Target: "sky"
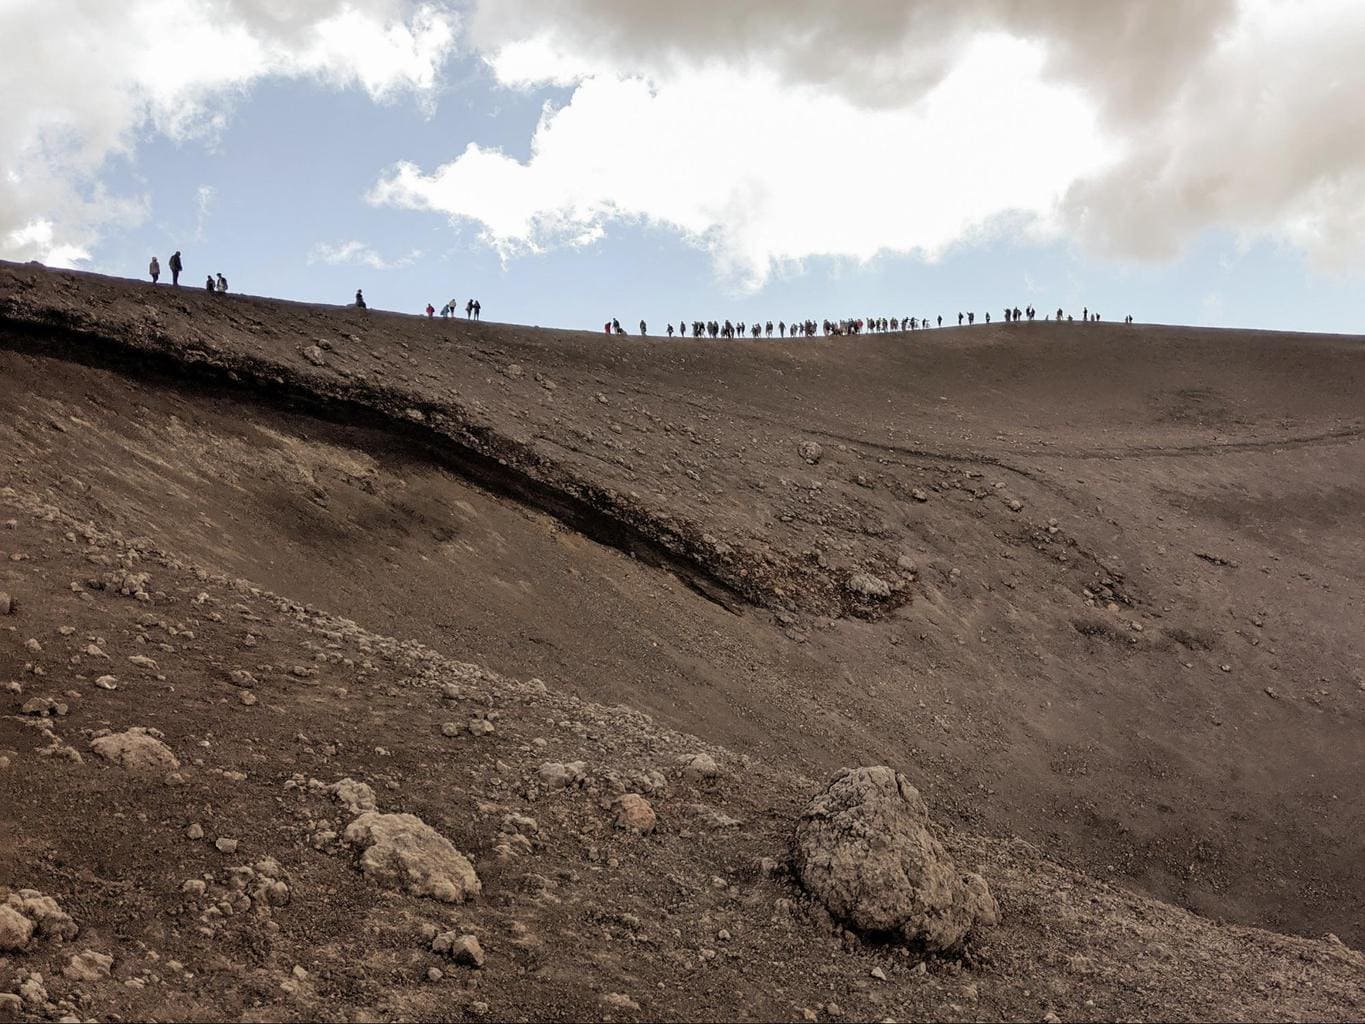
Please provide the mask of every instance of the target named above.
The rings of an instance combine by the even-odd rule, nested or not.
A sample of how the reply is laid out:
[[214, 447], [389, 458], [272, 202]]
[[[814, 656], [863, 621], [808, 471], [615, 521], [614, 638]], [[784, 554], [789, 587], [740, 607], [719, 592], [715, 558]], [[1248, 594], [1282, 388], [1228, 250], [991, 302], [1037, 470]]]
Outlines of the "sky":
[[344, 304], [362, 287], [371, 306], [410, 312], [478, 297], [489, 320], [597, 330], [610, 317], [660, 333], [665, 321], [945, 316], [1027, 305], [1143, 321], [1365, 334], [1365, 5], [1356, 0], [726, 0], [290, 0], [0, 1], [0, 257], [144, 278], [149, 257], [182, 250], [189, 285], [222, 272], [234, 291]]

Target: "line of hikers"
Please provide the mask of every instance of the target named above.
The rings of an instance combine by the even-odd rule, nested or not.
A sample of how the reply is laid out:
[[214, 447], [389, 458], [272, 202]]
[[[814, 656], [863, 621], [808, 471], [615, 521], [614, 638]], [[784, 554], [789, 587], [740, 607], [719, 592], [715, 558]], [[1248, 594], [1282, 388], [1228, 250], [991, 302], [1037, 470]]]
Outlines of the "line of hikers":
[[[779, 338], [854, 335], [865, 333], [904, 332], [943, 326], [943, 315], [938, 315], [932, 320], [928, 317], [878, 317], [823, 320], [819, 325], [813, 320], [774, 323], [770, 321], [748, 324], [743, 321], [680, 321], [676, 329], [670, 321], [664, 331], [668, 337], [699, 338], [726, 339], [772, 337], [775, 329]], [[1030, 304], [1022, 310], [1015, 305], [1003, 308], [1004, 322], [1035, 321], [1038, 311]], [[623, 335], [627, 333], [615, 317], [602, 325], [606, 335]], [[975, 311], [957, 313], [958, 326], [975, 324]], [[1059, 307], [1055, 315], [1056, 322], [1074, 322], [1075, 317]], [[1085, 322], [1097, 322], [1102, 318], [1085, 307], [1081, 319]], [[642, 319], [639, 323], [640, 336], [648, 336], [647, 322]], [[985, 312], [984, 323], [992, 323], [991, 313]], [[1134, 323], [1132, 316], [1125, 316], [1124, 324]], [[1043, 320], [1052, 320], [1052, 314], [1045, 314]]]
[[[479, 320], [481, 311], [481, 303], [476, 299], [469, 299], [465, 305], [466, 319]], [[457, 300], [452, 299], [439, 310], [441, 318], [458, 317], [459, 307]], [[424, 311], [429, 318], [435, 316], [436, 310], [429, 302]], [[358, 298], [360, 294], [358, 290], [357, 294]], [[363, 304], [358, 301], [358, 305]]]
[[[228, 282], [222, 273], [215, 275], [210, 274], [206, 276], [205, 288], [209, 293], [224, 294], [228, 292]], [[168, 267], [171, 272], [173, 286], [178, 286], [179, 277], [183, 270], [183, 262], [181, 252], [177, 249], [168, 260]], [[148, 270], [153, 285], [158, 284], [161, 271], [159, 260], [154, 256], [150, 259]]]

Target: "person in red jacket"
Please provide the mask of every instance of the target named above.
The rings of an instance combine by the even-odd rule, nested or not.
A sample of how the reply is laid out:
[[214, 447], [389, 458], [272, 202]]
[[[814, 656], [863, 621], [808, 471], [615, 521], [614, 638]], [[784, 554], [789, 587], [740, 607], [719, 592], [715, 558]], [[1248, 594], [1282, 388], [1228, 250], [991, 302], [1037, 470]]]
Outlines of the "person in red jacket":
[[435, 310], [433, 306], [429, 303], [428, 303], [425, 310], [427, 316], [430, 318], [434, 316]]

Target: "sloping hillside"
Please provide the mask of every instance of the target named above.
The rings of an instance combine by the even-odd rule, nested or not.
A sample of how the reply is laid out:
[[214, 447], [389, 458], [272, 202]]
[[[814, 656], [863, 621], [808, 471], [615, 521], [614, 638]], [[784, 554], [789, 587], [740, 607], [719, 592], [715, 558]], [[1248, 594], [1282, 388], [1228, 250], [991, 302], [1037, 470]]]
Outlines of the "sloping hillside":
[[[232, 1015], [336, 1008], [415, 1016], [589, 1014], [784, 1017], [833, 1001], [845, 1016], [1359, 1016], [1360, 960], [1346, 948], [1215, 926], [1111, 884], [1251, 924], [1360, 942], [1361, 612], [1365, 347], [1357, 340], [1132, 327], [1034, 324], [807, 342], [656, 342], [296, 305], [4, 265], [0, 267], [0, 482], [13, 519], [0, 584], [18, 603], [0, 636], [1, 680], [20, 683], [0, 733], [4, 806], [16, 808], [1, 883], [49, 892], [129, 964], [117, 1012]], [[960, 860], [980, 865], [1001, 896], [1004, 921], [968, 963], [916, 973], [884, 949], [835, 942], [785, 871], [757, 873], [756, 858], [781, 858], [800, 808], [834, 767], [892, 763], [923, 789]], [[481, 899], [449, 913], [374, 889], [319, 832], [343, 812], [307, 781], [331, 782], [365, 779], [384, 810], [411, 810], [456, 840], [485, 881]], [[276, 858], [296, 897], [271, 916], [212, 920], [179, 886], [266, 857]], [[181, 783], [134, 785], [90, 752], [96, 730], [159, 728], [181, 763]], [[609, 772], [661, 772], [656, 833], [629, 840], [611, 825]], [[421, 923], [479, 933], [490, 963], [426, 983]], [[585, 788], [528, 797], [541, 763], [586, 763]], [[719, 781], [685, 779], [677, 759], [706, 748], [726, 766]], [[67, 715], [13, 715], [35, 695], [67, 704]], [[536, 817], [536, 835], [508, 845], [508, 815]], [[136, 571], [152, 572], [142, 601], [113, 593]], [[54, 744], [84, 752], [81, 766], [37, 752]], [[254, 704], [244, 704], [230, 672], [252, 672]], [[185, 963], [193, 981], [155, 966], [150, 952]], [[239, 838], [242, 857], [205, 846], [219, 834]], [[156, 670], [123, 665], [144, 647]], [[642, 1010], [596, 1001], [625, 992]], [[208, 840], [182, 838], [198, 820]]]

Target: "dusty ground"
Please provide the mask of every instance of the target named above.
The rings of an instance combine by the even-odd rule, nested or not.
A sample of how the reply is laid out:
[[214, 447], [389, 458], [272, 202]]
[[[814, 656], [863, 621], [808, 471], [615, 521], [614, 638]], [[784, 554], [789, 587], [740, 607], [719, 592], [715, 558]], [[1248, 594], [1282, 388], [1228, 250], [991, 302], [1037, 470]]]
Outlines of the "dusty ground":
[[[40, 970], [53, 999], [84, 992], [79, 1015], [511, 1017], [898, 1017], [1362, 1017], [1361, 918], [1362, 636], [1365, 345], [1350, 339], [1095, 325], [1013, 325], [813, 342], [654, 342], [370, 314], [0, 266], [0, 524], [0, 586], [18, 606], [0, 621], [1, 698], [0, 884], [53, 894], [83, 929], [76, 941], [0, 961], [0, 993]], [[798, 810], [836, 766], [892, 763], [922, 788], [962, 862], [983, 868], [1006, 912], [964, 965], [929, 964], [836, 936], [787, 875], [758, 872], [758, 857], [783, 858]], [[382, 809], [416, 812], [475, 861], [484, 894], [455, 909], [375, 887], [334, 839], [350, 816], [306, 781], [370, 783]], [[96, 730], [158, 728], [182, 764], [176, 785], [106, 765], [88, 745]], [[230, 887], [229, 868], [275, 858], [292, 892], [287, 906], [203, 918]], [[608, 772], [661, 771], [657, 832], [644, 839], [613, 829]], [[422, 923], [478, 933], [489, 961], [476, 972], [423, 949]], [[550, 796], [534, 780], [543, 761], [586, 761], [586, 787]], [[86, 947], [115, 954], [111, 982], [62, 979], [67, 956]], [[679, 775], [678, 757], [705, 748], [723, 763], [722, 778], [701, 786]], [[1346, 946], [1212, 924], [1147, 896], [1230, 921], [1345, 940]], [[537, 819], [530, 850], [497, 851], [512, 812]], [[446, 737], [440, 726], [492, 710], [494, 733]], [[148, 601], [114, 593], [125, 572], [149, 571]], [[67, 715], [17, 715], [25, 701], [52, 695]], [[230, 671], [252, 671], [257, 704], [243, 705]], [[234, 856], [208, 845], [220, 835], [241, 840]], [[179, 890], [209, 873], [203, 898]]]

